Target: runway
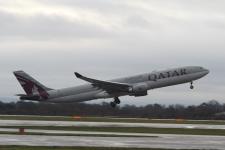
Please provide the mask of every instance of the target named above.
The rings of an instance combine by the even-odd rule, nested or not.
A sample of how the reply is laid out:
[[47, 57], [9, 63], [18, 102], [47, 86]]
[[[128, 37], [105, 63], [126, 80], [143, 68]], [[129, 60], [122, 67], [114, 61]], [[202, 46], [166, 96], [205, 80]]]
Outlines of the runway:
[[130, 123], [112, 122], [90, 122], [72, 121], [45, 121], [17, 120], [0, 120], [0, 126], [70, 126], [93, 127], [140, 127], [159, 128], [182, 128], [201, 129], [225, 129], [225, 125], [217, 125], [199, 124], [177, 124], [159, 123]]
[[225, 136], [212, 136], [190, 135], [181, 135], [159, 134], [151, 134], [151, 136], [159, 136], [157, 137], [97, 137], [75, 136], [46, 136], [40, 135], [42, 136], [36, 135], [0, 135], [0, 145], [16, 145], [39, 146], [80, 146], [101, 147], [125, 147], [148, 148], [159, 148], [182, 149], [213, 149], [224, 150], [225, 144]]

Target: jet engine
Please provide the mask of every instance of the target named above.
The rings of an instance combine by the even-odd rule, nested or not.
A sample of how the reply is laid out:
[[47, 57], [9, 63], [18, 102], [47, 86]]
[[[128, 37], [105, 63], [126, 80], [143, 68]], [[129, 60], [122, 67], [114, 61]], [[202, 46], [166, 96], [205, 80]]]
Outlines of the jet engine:
[[136, 84], [129, 90], [131, 94], [132, 95], [137, 97], [140, 96], [146, 96], [147, 95], [147, 91], [149, 88], [148, 84], [144, 83], [139, 83], [137, 84]]

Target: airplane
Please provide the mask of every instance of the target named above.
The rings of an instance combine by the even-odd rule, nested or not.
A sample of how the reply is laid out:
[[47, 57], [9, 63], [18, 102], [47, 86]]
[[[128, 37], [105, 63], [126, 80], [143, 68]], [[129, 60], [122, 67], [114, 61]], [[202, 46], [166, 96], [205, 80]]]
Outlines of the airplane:
[[193, 82], [194, 81], [203, 77], [209, 73], [209, 70], [199, 66], [188, 66], [184, 67], [164, 70], [160, 71], [154, 71], [150, 73], [141, 74], [133, 76], [121, 78], [105, 81], [86, 77], [76, 72], [74, 73], [77, 78], [89, 82], [83, 85], [72, 87], [60, 89], [52, 89], [45, 86], [33, 78], [22, 70], [13, 72], [15, 76], [23, 88], [26, 94], [18, 94], [15, 96], [19, 96], [20, 100], [27, 100], [34, 101], [55, 103], [76, 102], [81, 102], [93, 100], [98, 99], [113, 98], [114, 100], [110, 102], [110, 106], [114, 107], [121, 102], [119, 97], [128, 95], [137, 97], [142, 96], [148, 95], [148, 90], [181, 84], [186, 83], [190, 83], [190, 89], [194, 89]]

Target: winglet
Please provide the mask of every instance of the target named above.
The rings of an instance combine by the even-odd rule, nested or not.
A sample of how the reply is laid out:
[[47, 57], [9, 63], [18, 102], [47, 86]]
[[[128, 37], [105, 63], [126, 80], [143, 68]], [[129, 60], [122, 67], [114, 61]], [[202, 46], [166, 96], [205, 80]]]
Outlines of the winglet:
[[77, 72], [74, 72], [74, 73], [77, 78], [81, 78], [83, 76]]

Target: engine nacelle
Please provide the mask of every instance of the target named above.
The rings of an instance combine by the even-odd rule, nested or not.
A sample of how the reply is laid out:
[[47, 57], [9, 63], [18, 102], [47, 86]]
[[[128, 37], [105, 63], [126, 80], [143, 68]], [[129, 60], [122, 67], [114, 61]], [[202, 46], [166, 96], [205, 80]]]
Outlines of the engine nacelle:
[[147, 91], [149, 87], [148, 86], [146, 83], [137, 83], [139, 84], [135, 84], [130, 90], [131, 95], [136, 96], [146, 96], [147, 95]]

